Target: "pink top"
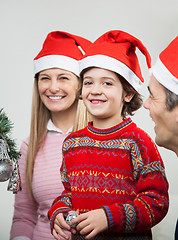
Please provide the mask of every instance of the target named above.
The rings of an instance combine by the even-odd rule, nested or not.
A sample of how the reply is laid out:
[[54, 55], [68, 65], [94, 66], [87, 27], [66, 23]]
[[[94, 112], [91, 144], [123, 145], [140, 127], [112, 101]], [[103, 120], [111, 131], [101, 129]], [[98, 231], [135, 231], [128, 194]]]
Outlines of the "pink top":
[[19, 161], [19, 165], [22, 183], [22, 191], [18, 192], [15, 198], [14, 213], [12, 226], [10, 235], [10, 239], [19, 239], [42, 240], [49, 239], [54, 240], [54, 237], [51, 235], [50, 230], [49, 219], [48, 221], [47, 213], [50, 208], [53, 201], [56, 197], [60, 195], [63, 190], [63, 186], [61, 182], [60, 172], [60, 168], [62, 161], [62, 144], [64, 140], [68, 134], [62, 134], [60, 133], [54, 134], [49, 131], [46, 137], [44, 145], [39, 151], [35, 159], [34, 167], [34, 171], [32, 184], [32, 188], [34, 200], [30, 200], [26, 190], [25, 179], [25, 169], [26, 157], [28, 145], [28, 141], [24, 142], [21, 147], [21, 151], [22, 155]]

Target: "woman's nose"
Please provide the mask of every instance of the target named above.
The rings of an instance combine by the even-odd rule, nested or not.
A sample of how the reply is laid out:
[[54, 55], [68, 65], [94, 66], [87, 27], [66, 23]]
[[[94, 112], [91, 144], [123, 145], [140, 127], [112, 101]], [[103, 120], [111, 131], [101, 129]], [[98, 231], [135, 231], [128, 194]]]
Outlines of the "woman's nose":
[[55, 93], [59, 91], [59, 84], [56, 80], [52, 80], [50, 86], [50, 91], [53, 93]]

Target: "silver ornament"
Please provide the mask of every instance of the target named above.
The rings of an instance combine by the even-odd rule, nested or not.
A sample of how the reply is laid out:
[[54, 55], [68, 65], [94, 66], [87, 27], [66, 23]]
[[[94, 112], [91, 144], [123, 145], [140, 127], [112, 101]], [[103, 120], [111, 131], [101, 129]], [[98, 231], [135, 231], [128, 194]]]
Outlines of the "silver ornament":
[[0, 182], [1, 182], [5, 181], [9, 179], [12, 173], [14, 167], [12, 161], [11, 161], [7, 151], [7, 146], [6, 142], [2, 139], [0, 139]]
[[68, 214], [66, 218], [66, 220], [67, 224], [71, 226], [69, 227], [74, 228], [76, 227], [78, 223], [71, 225], [70, 225], [70, 221], [78, 216], [79, 215], [75, 212], [72, 212]]
[[0, 182], [3, 182], [9, 179], [11, 175], [13, 170], [13, 166], [12, 162], [7, 159], [2, 159], [4, 160], [0, 160]]

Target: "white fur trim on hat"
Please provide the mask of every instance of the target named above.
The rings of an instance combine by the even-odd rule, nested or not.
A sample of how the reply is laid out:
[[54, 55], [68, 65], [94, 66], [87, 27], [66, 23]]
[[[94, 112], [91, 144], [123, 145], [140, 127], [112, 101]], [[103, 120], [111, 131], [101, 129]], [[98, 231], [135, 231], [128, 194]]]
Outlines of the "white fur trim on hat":
[[174, 76], [171, 73], [165, 66], [160, 59], [161, 58], [158, 58], [155, 64], [151, 69], [151, 71], [155, 78], [165, 87], [177, 95], [178, 95], [178, 79]]
[[126, 65], [123, 63], [111, 57], [104, 55], [95, 55], [91, 56], [88, 56], [79, 61], [80, 65], [80, 72], [85, 69], [89, 67], [98, 67], [113, 71], [119, 74], [125, 78], [133, 87], [135, 90], [139, 92], [143, 84], [136, 74]]
[[71, 72], [79, 76], [79, 65], [78, 61], [72, 58], [66, 56], [60, 55], [49, 55], [40, 58], [36, 60], [34, 60], [34, 76], [37, 72], [38, 73], [43, 70], [51, 68], [60, 68]]

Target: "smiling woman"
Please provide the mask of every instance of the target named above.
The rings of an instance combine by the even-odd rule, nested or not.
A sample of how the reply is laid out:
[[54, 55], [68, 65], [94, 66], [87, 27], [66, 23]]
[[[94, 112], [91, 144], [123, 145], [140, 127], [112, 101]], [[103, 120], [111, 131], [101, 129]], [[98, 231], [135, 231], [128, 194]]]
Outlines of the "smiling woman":
[[40, 52], [34, 60], [34, 73], [35, 77], [34, 82], [30, 136], [22, 145], [21, 149], [22, 155], [19, 161], [19, 165], [22, 181], [22, 190], [15, 198], [14, 213], [10, 239], [18, 240], [23, 239], [28, 240], [33, 239], [37, 240], [46, 239], [54, 239], [50, 233], [49, 222], [47, 216], [47, 212], [51, 205], [54, 198], [63, 191], [63, 186], [61, 182], [59, 169], [61, 164], [62, 156], [62, 147], [63, 141], [70, 132], [72, 132], [76, 125], [80, 128], [86, 124], [78, 126], [78, 120], [77, 116], [81, 114], [86, 114], [85, 109], [79, 99], [80, 84], [79, 79], [79, 66], [78, 61], [83, 55], [78, 46], [82, 47], [84, 51], [90, 45], [90, 41], [78, 36], [63, 32], [50, 32], [47, 37]]
[[[39, 73], [38, 81], [38, 85], [39, 93], [41, 99], [44, 104], [49, 110], [51, 113], [51, 118], [56, 127], [60, 128], [65, 132], [72, 126], [75, 118], [75, 113], [77, 108], [79, 87], [79, 81], [77, 76], [71, 72], [58, 68], [53, 68], [51, 69], [44, 70]], [[65, 117], [65, 122], [61, 121], [61, 117]]]

